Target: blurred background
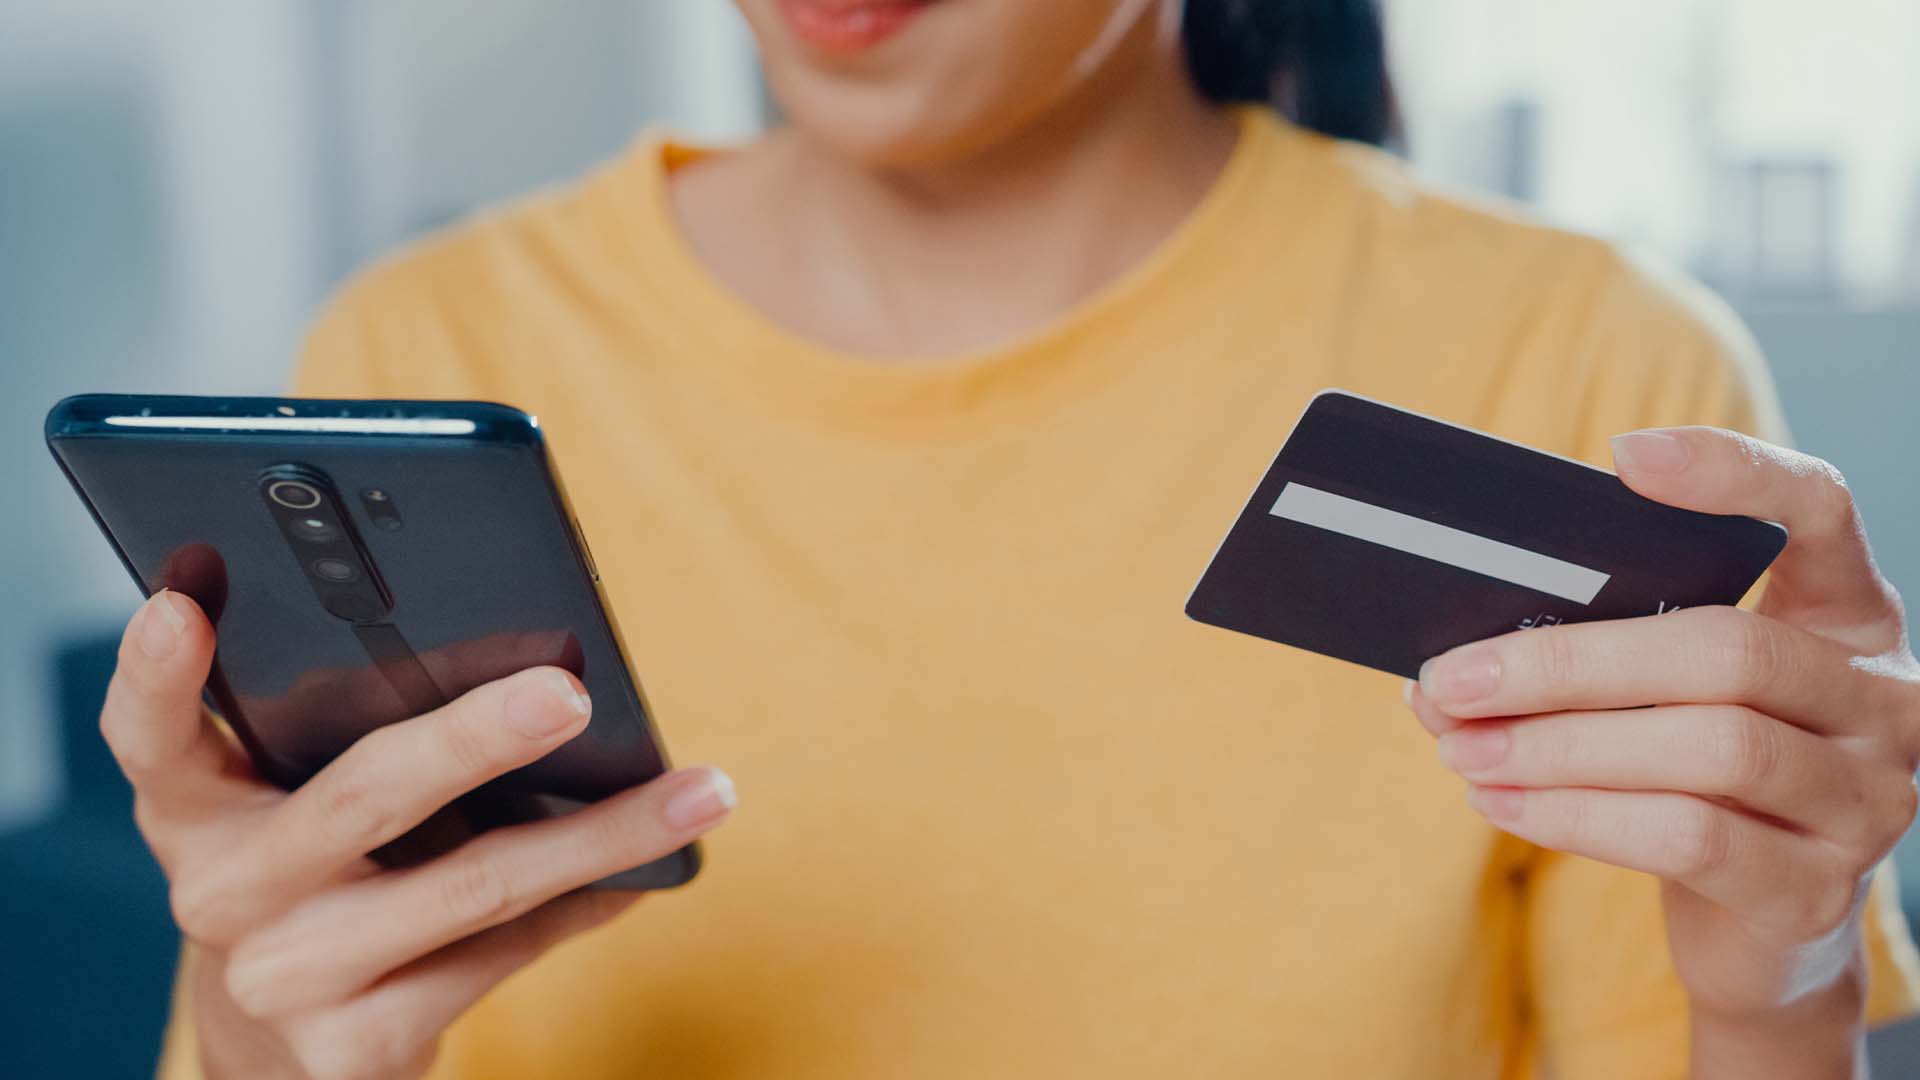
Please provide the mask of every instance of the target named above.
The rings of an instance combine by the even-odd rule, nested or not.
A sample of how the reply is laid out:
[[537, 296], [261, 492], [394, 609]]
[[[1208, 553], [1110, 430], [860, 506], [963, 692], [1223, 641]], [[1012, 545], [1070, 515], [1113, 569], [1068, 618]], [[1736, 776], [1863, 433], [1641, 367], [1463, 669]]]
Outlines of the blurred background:
[[[58, 396], [92, 390], [241, 394], [281, 390], [306, 320], [345, 273], [409, 237], [491, 202], [579, 172], [657, 123], [709, 141], [747, 137], [769, 119], [746, 28], [721, 0], [7, 0], [0, 4], [0, 484], [12, 523], [0, 535], [8, 604], [0, 612], [0, 974], [0, 1076], [124, 1077], [147, 1071], [158, 1035], [174, 950], [161, 883], [128, 822], [128, 797], [92, 727], [117, 631], [137, 594], [40, 445], [40, 417]], [[1886, 571], [1912, 597], [1920, 591], [1920, 164], [1920, 2], [1885, 0], [1387, 0], [1393, 51], [1415, 163], [1436, 182], [1500, 191], [1557, 222], [1649, 248], [1711, 283], [1738, 306], [1767, 349], [1799, 444], [1836, 462], [1854, 482]], [[1908, 841], [1906, 895], [1920, 915], [1920, 842]]]

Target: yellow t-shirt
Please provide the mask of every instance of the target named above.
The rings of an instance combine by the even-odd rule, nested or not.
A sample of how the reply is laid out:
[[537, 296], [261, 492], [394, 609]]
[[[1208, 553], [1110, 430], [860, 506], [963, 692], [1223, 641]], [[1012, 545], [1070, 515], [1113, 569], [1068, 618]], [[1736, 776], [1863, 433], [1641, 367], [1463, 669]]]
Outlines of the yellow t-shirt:
[[[490, 398], [535, 411], [548, 433], [674, 758], [722, 764], [738, 781], [740, 810], [709, 842], [706, 872], [516, 974], [449, 1030], [435, 1078], [604, 1078], [1355, 1077], [1618, 1079], [1683, 1075], [1687, 1026], [1652, 878], [1531, 848], [1488, 827], [1402, 703], [1399, 679], [1188, 621], [1185, 595], [1311, 393], [1333, 384], [1599, 463], [1613, 432], [1693, 421], [1778, 433], [1772, 390], [1736, 322], [1698, 290], [1632, 265], [1604, 244], [1424, 190], [1389, 156], [1314, 136], [1247, 108], [1238, 149], [1203, 205], [1143, 264], [1040, 332], [974, 355], [895, 362], [828, 352], [771, 325], [707, 276], [673, 227], [663, 178], [696, 151], [654, 138], [578, 183], [466, 223], [359, 277], [317, 326], [299, 385], [309, 395]], [[1869, 916], [1876, 1018], [1909, 1009], [1920, 986], [1907, 929], [1882, 887]], [[192, 1050], [177, 1024], [172, 1063], [190, 1076]]]

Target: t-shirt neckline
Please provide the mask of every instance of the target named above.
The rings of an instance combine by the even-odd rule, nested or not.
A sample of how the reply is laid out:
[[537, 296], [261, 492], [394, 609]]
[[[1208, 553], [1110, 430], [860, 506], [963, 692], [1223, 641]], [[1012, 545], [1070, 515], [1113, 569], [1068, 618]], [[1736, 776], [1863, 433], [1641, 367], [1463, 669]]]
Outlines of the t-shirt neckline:
[[1240, 130], [1227, 160], [1195, 207], [1143, 259], [1046, 323], [1005, 342], [956, 353], [894, 357], [849, 353], [820, 344], [776, 322], [715, 277], [684, 236], [673, 210], [667, 177], [672, 169], [727, 148], [688, 141], [660, 128], [646, 131], [612, 172], [616, 195], [627, 207], [629, 255], [651, 288], [684, 309], [716, 354], [699, 362], [731, 368], [753, 388], [752, 397], [768, 405], [812, 408], [845, 422], [925, 431], [931, 422], [963, 422], [993, 413], [1026, 411], [1117, 373], [1127, 357], [1075, 346], [1149, 302], [1157, 290], [1249, 211], [1244, 201], [1259, 194], [1251, 182], [1288, 130], [1286, 122], [1264, 106], [1240, 105], [1231, 110]]

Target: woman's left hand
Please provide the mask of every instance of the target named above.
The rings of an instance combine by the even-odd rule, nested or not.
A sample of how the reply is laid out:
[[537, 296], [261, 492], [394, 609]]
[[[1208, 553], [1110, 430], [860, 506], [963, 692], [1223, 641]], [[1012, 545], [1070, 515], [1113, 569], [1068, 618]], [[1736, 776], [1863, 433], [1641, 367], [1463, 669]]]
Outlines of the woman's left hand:
[[1900, 598], [1878, 571], [1846, 485], [1831, 465], [1805, 455], [1716, 428], [1678, 428], [1633, 433], [1614, 440], [1619, 475], [1631, 488], [1656, 501], [1711, 513], [1740, 513], [1784, 523], [1791, 536], [1755, 612], [1715, 606], [1626, 620], [1523, 630], [1451, 651], [1427, 663], [1409, 700], [1422, 723], [1439, 738], [1440, 758], [1469, 781], [1471, 804], [1498, 828], [1534, 843], [1662, 877], [1670, 949], [1696, 1012], [1740, 1019], [1782, 1015], [1797, 1001], [1849, 982], [1856, 1026], [1861, 976], [1859, 919], [1870, 875], [1914, 819], [1920, 747], [1920, 668], [1908, 643]]

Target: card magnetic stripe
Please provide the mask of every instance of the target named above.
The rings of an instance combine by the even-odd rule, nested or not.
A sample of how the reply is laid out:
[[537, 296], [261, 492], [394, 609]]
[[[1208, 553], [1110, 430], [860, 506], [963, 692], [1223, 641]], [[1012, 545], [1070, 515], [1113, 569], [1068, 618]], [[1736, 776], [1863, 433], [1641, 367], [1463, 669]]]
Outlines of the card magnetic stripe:
[[1295, 482], [1288, 482], [1268, 512], [1272, 516], [1325, 530], [1587, 605], [1611, 578], [1606, 573], [1466, 531]]

